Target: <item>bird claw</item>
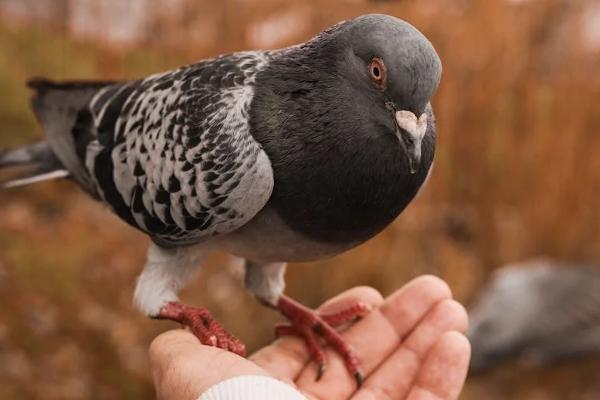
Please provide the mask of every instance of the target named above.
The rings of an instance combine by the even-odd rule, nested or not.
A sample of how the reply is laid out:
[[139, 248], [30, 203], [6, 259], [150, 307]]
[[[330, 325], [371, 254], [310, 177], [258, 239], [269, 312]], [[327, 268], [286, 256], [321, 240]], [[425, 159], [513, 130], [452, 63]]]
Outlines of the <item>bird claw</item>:
[[316, 381], [319, 381], [322, 377], [326, 369], [326, 364], [323, 362], [318, 364], [318, 368], [317, 372]]
[[202, 344], [220, 348], [232, 352], [241, 356], [245, 356], [245, 345], [238, 339], [223, 328], [210, 313], [209, 311], [203, 308], [189, 306], [176, 302], [169, 302], [162, 307], [157, 318], [162, 319], [168, 319], [179, 323], [189, 328], [192, 333], [199, 339]]
[[292, 335], [301, 337], [305, 340], [310, 356], [317, 364], [317, 372], [316, 381], [320, 380], [326, 369], [325, 353], [318, 339], [319, 336], [336, 351], [340, 354], [343, 359], [347, 369], [360, 388], [363, 380], [362, 375], [358, 369], [358, 361], [352, 349], [345, 342], [338, 332], [333, 328], [355, 320], [365, 315], [370, 311], [370, 307], [362, 303], [358, 303], [342, 311], [332, 314], [320, 315], [286, 296], [281, 296], [278, 302], [277, 307], [283, 315], [289, 319], [290, 324], [280, 324], [275, 326], [275, 332], [278, 337]]

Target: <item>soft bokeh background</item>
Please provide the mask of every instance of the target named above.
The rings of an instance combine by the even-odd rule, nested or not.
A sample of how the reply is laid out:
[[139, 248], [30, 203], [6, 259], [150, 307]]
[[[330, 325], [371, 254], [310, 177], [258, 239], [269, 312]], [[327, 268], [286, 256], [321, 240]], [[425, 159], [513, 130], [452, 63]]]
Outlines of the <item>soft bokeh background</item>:
[[[459, 300], [469, 302], [492, 270], [503, 263], [541, 254], [567, 260], [600, 263], [600, 4], [592, 0], [407, 0], [403, 1], [243, 0], [0, 0], [0, 148], [32, 142], [42, 136], [28, 108], [29, 93], [22, 83], [33, 74], [59, 79], [134, 78], [221, 53], [248, 49], [280, 47], [303, 41], [335, 22], [368, 12], [388, 13], [410, 21], [430, 38], [444, 62], [442, 85], [433, 101], [438, 120], [438, 150], [432, 178], [423, 193], [391, 227], [368, 243], [333, 260], [291, 266], [287, 275], [289, 294], [312, 306], [353, 285], [372, 285], [387, 294], [418, 274], [433, 273], [448, 281]], [[134, 281], [143, 264], [148, 240], [92, 201], [67, 182], [52, 182], [0, 194], [0, 399], [75, 399], [152, 398], [146, 348], [156, 334], [177, 325], [145, 319], [130, 306]], [[544, 368], [509, 364], [484, 376], [470, 377], [461, 399], [600, 399], [599, 361], [589, 360]], [[240, 270], [224, 255], [216, 255], [182, 296], [187, 302], [205, 305], [253, 350], [272, 339], [272, 325], [279, 316], [257, 304], [240, 286]]]

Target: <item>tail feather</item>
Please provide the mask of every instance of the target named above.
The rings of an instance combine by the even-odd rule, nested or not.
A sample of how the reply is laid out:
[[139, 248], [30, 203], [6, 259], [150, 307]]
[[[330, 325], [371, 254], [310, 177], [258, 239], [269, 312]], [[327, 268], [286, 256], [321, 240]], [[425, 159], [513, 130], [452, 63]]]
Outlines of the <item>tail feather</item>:
[[85, 111], [94, 95], [99, 91], [116, 82], [94, 81], [76, 81], [56, 82], [38, 78], [29, 81], [27, 85], [35, 91], [32, 101], [32, 108], [38, 120], [46, 133], [47, 141], [53, 153], [60, 162], [64, 169], [68, 170], [74, 180], [87, 190], [93, 191], [90, 178], [81, 161], [81, 155], [77, 153], [81, 148], [81, 143], [85, 143], [84, 133], [89, 133], [84, 129], [74, 129], [82, 116], [86, 115]]
[[19, 173], [11, 176], [7, 179], [0, 179], [0, 189], [10, 188], [51, 179], [61, 178], [69, 175], [51, 149], [47, 142], [40, 142], [28, 146], [12, 150], [8, 150], [0, 151], [0, 170], [3, 171], [8, 168], [19, 168]]
[[35, 91], [32, 100], [32, 107], [35, 114], [46, 134], [46, 141], [21, 148], [8, 150], [0, 150], [0, 189], [26, 185], [32, 183], [69, 176], [92, 194], [94, 193], [89, 176], [78, 153], [81, 148], [85, 149], [85, 138], [82, 129], [75, 129], [81, 114], [86, 108], [92, 97], [99, 91], [116, 82], [91, 81], [87, 82], [83, 81], [54, 82], [41, 78], [37, 78], [29, 81], [27, 85]]
[[8, 189], [27, 185], [44, 181], [68, 177], [69, 176], [69, 172], [63, 169], [45, 172], [46, 173], [41, 172], [34, 174], [29, 174], [10, 179], [4, 182], [0, 182], [0, 189]]
[[66, 81], [54, 81], [40, 77], [34, 77], [29, 79], [26, 83], [28, 87], [35, 90], [39, 94], [44, 94], [49, 91], [80, 91], [99, 90], [109, 85], [117, 83], [116, 81]]
[[59, 161], [54, 155], [48, 143], [46, 142], [40, 142], [28, 146], [12, 150], [0, 150], [0, 168], [33, 164], [39, 164], [43, 163], [60, 165]]

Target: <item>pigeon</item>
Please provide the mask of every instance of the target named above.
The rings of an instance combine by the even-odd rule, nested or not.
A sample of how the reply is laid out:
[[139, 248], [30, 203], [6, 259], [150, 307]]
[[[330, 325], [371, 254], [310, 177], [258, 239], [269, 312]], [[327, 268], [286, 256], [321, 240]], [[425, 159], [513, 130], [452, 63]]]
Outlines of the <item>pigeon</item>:
[[467, 334], [472, 346], [471, 372], [482, 372], [509, 360], [516, 359], [537, 365], [550, 364], [558, 361], [600, 352], [600, 269], [590, 265], [572, 265], [545, 258], [537, 258], [508, 265], [496, 271], [493, 279], [482, 291], [478, 300], [469, 312], [470, 324]]
[[35, 91], [31, 106], [46, 135], [46, 141], [1, 153], [0, 167], [18, 166], [26, 171], [3, 185], [8, 188], [43, 180], [66, 177], [80, 186], [89, 196], [107, 205], [123, 221], [148, 235], [151, 240], [145, 264], [134, 291], [134, 304], [149, 317], [176, 321], [190, 328], [202, 343], [244, 355], [244, 345], [220, 325], [206, 309], [183, 304], [176, 293], [189, 280], [206, 254], [218, 250], [245, 259], [245, 286], [261, 302], [281, 312], [290, 322], [275, 329], [279, 335], [297, 335], [304, 339], [321, 376], [325, 368], [323, 341], [341, 355], [350, 374], [360, 383], [362, 378], [357, 357], [335, 328], [366, 314], [369, 308], [359, 303], [335, 315], [321, 315], [284, 295], [284, 273], [288, 262], [303, 262], [332, 257], [365, 242], [389, 225], [408, 206], [428, 177], [435, 151], [435, 121], [430, 101], [441, 79], [441, 62], [432, 44], [415, 27], [395, 17], [371, 14], [338, 23], [304, 43], [279, 50], [238, 52], [202, 61], [143, 79], [119, 82], [57, 82], [33, 78], [28, 85]]

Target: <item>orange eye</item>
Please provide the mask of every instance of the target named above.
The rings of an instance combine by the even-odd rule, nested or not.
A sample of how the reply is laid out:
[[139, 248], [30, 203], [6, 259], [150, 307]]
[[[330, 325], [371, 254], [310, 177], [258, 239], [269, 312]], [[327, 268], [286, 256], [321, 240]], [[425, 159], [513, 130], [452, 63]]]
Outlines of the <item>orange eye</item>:
[[371, 78], [376, 84], [382, 88], [384, 88], [386, 83], [386, 69], [385, 65], [381, 59], [376, 57], [370, 61], [368, 68], [369, 74]]

